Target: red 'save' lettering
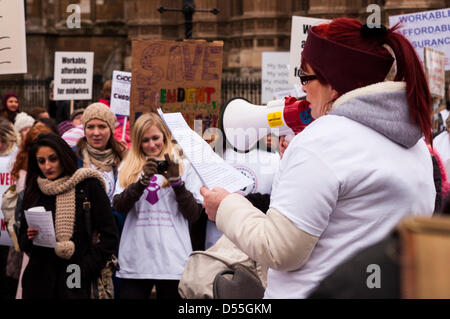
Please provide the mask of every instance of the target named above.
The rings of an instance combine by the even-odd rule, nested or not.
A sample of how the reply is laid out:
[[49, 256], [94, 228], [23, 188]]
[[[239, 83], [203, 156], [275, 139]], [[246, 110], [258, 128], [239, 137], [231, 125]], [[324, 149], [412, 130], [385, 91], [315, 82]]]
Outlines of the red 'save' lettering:
[[0, 173], [0, 185], [10, 185], [14, 183], [14, 177], [8, 173]]

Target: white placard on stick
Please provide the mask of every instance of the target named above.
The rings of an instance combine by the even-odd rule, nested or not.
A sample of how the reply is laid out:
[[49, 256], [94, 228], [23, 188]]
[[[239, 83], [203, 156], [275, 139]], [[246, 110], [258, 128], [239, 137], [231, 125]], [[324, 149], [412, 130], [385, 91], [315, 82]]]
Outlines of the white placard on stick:
[[299, 84], [293, 84], [289, 83], [289, 60], [290, 52], [262, 52], [262, 87], [261, 94], [262, 92], [261, 102], [265, 104], [273, 100], [288, 96], [300, 97], [304, 95]]
[[112, 87], [111, 92], [111, 99], [110, 106], [112, 111], [117, 115], [130, 116], [130, 101], [131, 79], [131, 73], [122, 71], [113, 71]]
[[306, 41], [308, 30], [311, 26], [330, 22], [331, 20], [322, 19], [306, 17], [293, 16], [292, 19], [291, 35], [290, 52], [290, 57], [289, 62], [290, 66], [289, 75], [289, 83], [294, 84], [300, 84], [299, 79], [301, 60], [301, 53], [304, 47]]
[[389, 19], [390, 28], [399, 22], [400, 22], [401, 26], [397, 31], [405, 36], [412, 44], [422, 62], [424, 62], [424, 47], [430, 47], [436, 50], [444, 52], [446, 56], [445, 70], [450, 70], [450, 8], [400, 15], [390, 16]]
[[55, 52], [54, 77], [54, 100], [88, 100], [92, 99], [92, 80], [93, 76], [94, 52]]
[[0, 74], [18, 74], [27, 73], [26, 33], [25, 27], [24, 6], [24, 1], [12, 1], [4, 0], [0, 2]]

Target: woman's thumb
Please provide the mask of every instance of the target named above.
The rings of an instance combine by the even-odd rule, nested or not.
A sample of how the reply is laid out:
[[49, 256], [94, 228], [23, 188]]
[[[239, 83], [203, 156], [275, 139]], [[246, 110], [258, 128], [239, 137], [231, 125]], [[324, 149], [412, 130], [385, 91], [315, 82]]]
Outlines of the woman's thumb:
[[202, 186], [200, 189], [200, 193], [203, 197], [207, 195], [210, 190], [206, 187]]

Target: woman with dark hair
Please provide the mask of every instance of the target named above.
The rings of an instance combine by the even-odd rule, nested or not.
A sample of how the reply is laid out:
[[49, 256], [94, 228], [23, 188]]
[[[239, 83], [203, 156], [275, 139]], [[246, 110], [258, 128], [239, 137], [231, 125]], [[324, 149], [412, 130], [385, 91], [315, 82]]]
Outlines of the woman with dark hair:
[[[19, 150], [16, 157], [10, 174], [14, 177], [15, 183], [16, 192], [19, 193], [23, 191], [25, 187], [26, 175], [28, 164], [28, 154], [32, 144], [40, 134], [47, 134], [53, 132], [47, 126], [40, 122], [36, 122], [30, 129], [27, 133], [24, 139], [22, 139], [20, 143]], [[22, 289], [21, 280], [23, 273], [23, 271], [28, 262], [28, 256], [21, 252], [17, 252], [22, 257], [19, 258], [15, 267], [9, 267], [13, 269], [16, 268], [16, 272], [19, 272], [19, 281], [17, 289], [16, 299], [22, 299]], [[15, 222], [14, 216], [11, 217], [12, 226]]]
[[50, 129], [51, 129], [53, 133], [59, 136], [60, 136], [58, 128], [54, 120], [50, 118], [38, 118], [35, 123], [39, 123], [39, 122], [44, 124], [45, 125]]
[[430, 216], [434, 211], [436, 192], [433, 177], [433, 163], [425, 141], [431, 144], [431, 98], [424, 72], [415, 52], [408, 40], [393, 28], [371, 27], [351, 18], [338, 18], [329, 23], [310, 28], [302, 54], [301, 81], [315, 120], [291, 141], [280, 164], [280, 169], [274, 180], [269, 210], [266, 215], [252, 206], [245, 198], [237, 194], [230, 194], [221, 188], [210, 190], [202, 188], [206, 212], [224, 234], [254, 260], [269, 267], [265, 298], [304, 298], [345, 259], [383, 239], [405, 216], [421, 214]]
[[[104, 190], [103, 180], [96, 170], [85, 168], [78, 169], [76, 156], [64, 140], [54, 134], [41, 134], [33, 143], [28, 155], [28, 167], [25, 190], [22, 205], [19, 209], [21, 215], [18, 234], [20, 249], [29, 255], [29, 262], [24, 272], [22, 280], [23, 299], [40, 298], [90, 298], [92, 280], [100, 276], [100, 271], [105, 267], [107, 259], [114, 253], [118, 245], [118, 234], [107, 196]], [[56, 240], [55, 248], [42, 247], [33, 244], [33, 240], [38, 234], [38, 229], [29, 227], [26, 220], [24, 211], [40, 206], [52, 213], [55, 228]], [[68, 287], [69, 277], [73, 274], [68, 265], [77, 265], [80, 270], [79, 284], [72, 288]], [[99, 239], [94, 243], [88, 233], [97, 233]], [[90, 214], [86, 211], [85, 202], [90, 202]]]
[[19, 106], [19, 100], [18, 95], [14, 92], [10, 92], [3, 95], [2, 100], [2, 104], [3, 108], [0, 112], [0, 116], [1, 116], [7, 119], [14, 124], [16, 115], [20, 113]]
[[35, 107], [29, 111], [28, 114], [34, 118], [36, 120], [40, 119], [41, 118], [50, 118], [50, 117], [46, 109], [42, 107]]

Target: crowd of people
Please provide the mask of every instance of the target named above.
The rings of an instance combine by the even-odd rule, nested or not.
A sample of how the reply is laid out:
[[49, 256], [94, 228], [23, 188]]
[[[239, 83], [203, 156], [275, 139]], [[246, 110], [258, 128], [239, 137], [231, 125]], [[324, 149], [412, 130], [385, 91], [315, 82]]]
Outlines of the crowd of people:
[[[394, 28], [371, 28], [354, 19], [338, 18], [331, 22], [310, 28], [302, 54], [301, 81], [314, 121], [289, 142], [282, 136], [276, 148], [254, 149], [244, 153], [238, 151], [224, 138], [224, 159], [254, 182], [246, 188], [231, 194], [221, 188], [207, 189], [188, 160], [177, 148], [170, 132], [158, 114], [150, 112], [140, 115], [130, 130], [109, 108], [110, 83], [106, 84], [101, 100], [65, 116], [63, 110], [36, 108], [27, 113], [21, 111], [19, 96], [13, 92], [2, 94], [3, 109], [0, 114], [0, 165], [12, 174], [18, 198], [14, 216], [4, 221], [14, 224], [17, 246], [0, 246], [0, 298], [91, 298], [92, 285], [112, 255], [118, 256], [118, 267], [114, 275], [115, 297], [125, 299], [147, 299], [156, 291], [156, 298], [180, 298], [179, 283], [192, 250], [208, 250], [223, 235], [253, 260], [268, 268], [264, 298], [306, 298], [340, 265], [363, 249], [384, 239], [404, 217], [418, 215], [431, 216], [440, 211], [450, 189], [445, 169], [450, 141], [447, 132], [434, 141], [439, 150], [433, 148], [431, 118], [431, 99], [423, 69], [410, 43]], [[28, 226], [24, 211], [38, 211], [41, 207], [52, 213], [56, 242], [54, 249], [32, 244], [40, 230]], [[67, 267], [73, 264], [80, 265], [81, 285], [69, 288]], [[160, 168], [159, 161], [166, 161], [166, 167]]]

